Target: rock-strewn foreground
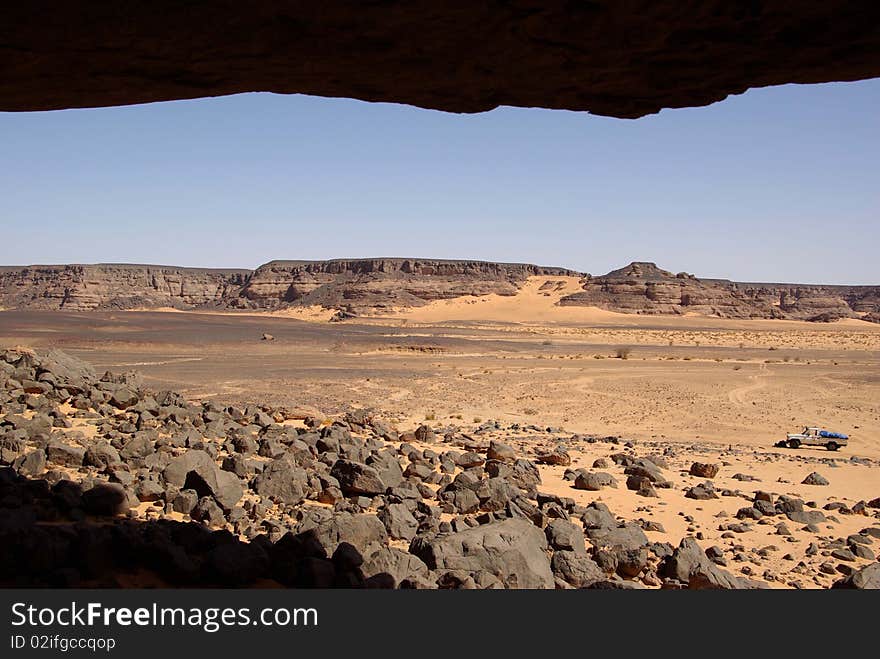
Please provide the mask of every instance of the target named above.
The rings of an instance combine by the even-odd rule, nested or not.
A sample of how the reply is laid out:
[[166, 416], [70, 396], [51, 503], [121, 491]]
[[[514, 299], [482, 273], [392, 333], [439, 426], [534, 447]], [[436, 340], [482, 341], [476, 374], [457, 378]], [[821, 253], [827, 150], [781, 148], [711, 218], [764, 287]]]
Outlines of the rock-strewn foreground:
[[383, 258], [318, 261], [273, 261], [253, 270], [196, 269], [167, 266], [113, 264], [0, 267], [0, 307], [74, 310], [177, 308], [183, 309], [266, 310], [318, 306], [343, 312], [336, 317], [343, 320], [347, 314], [376, 314], [395, 309], [418, 307], [439, 300], [488, 295], [515, 296], [531, 276], [579, 279], [581, 290], [561, 298], [558, 305], [596, 307], [624, 313], [653, 314], [695, 313], [726, 318], [775, 318], [823, 321], [851, 318], [880, 319], [880, 286], [844, 286], [807, 284], [741, 283], [726, 280], [700, 279], [686, 273], [672, 274], [651, 263], [634, 263], [599, 277], [562, 268], [520, 264], [422, 259]]
[[[98, 375], [90, 366], [61, 352], [14, 349], [0, 353], [0, 511], [0, 583], [7, 585], [253, 585], [446, 588], [756, 588], [783, 579], [759, 565], [779, 547], [748, 551], [735, 540], [757, 525], [775, 525], [780, 544], [792, 541], [799, 525], [816, 537], [801, 558], [789, 553], [791, 579], [782, 583], [794, 587], [820, 583], [819, 572], [839, 575], [835, 587], [880, 588], [880, 568], [872, 548], [880, 534], [880, 499], [855, 503], [829, 502], [822, 511], [815, 503], [758, 489], [752, 494], [714, 490], [719, 465], [695, 461], [684, 478], [701, 479], [687, 488], [687, 499], [745, 498], [733, 521], [721, 520], [731, 547], [702, 547], [698, 529], [675, 544], [648, 539], [659, 530], [656, 521], [620, 519], [598, 497], [603, 489], [624, 486], [645, 500], [644, 511], [669, 488], [679, 487], [667, 456], [612, 438], [566, 437], [536, 428], [529, 441], [510, 445], [497, 439], [498, 424], [486, 423], [469, 431], [423, 427], [401, 433], [376, 414], [353, 409], [339, 419], [297, 418], [284, 410], [255, 405], [223, 407], [210, 401], [190, 402], [175, 392], [146, 390], [136, 373]], [[562, 471], [572, 490], [598, 493], [588, 505], [546, 490], [540, 473], [549, 468]], [[575, 446], [583, 442], [607, 445], [608, 455], [587, 468], [572, 461]], [[864, 529], [843, 537], [822, 535], [819, 525], [832, 529], [838, 514], [864, 520]], [[822, 480], [811, 474], [811, 486], [822, 487]], [[729, 560], [742, 566], [733, 572]]]

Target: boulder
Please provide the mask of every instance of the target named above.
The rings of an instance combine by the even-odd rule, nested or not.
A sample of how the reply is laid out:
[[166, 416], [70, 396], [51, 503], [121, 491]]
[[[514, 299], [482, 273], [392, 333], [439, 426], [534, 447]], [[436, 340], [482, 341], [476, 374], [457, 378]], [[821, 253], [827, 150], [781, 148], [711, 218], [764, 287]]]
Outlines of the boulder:
[[873, 563], [853, 572], [844, 578], [834, 583], [831, 588], [856, 589], [863, 589], [880, 590], [880, 562]]
[[410, 541], [414, 538], [417, 532], [419, 524], [409, 508], [404, 504], [394, 503], [387, 505], [380, 510], [377, 516], [384, 525], [389, 537], [393, 539], [404, 540]]
[[348, 543], [358, 551], [362, 557], [371, 555], [385, 546], [388, 538], [385, 527], [375, 515], [366, 514], [338, 513], [314, 525], [306, 525], [310, 528], [300, 528], [295, 537], [301, 545], [309, 547], [316, 557], [331, 557], [341, 543]]
[[88, 447], [84, 456], [83, 464], [87, 466], [93, 466], [99, 469], [115, 466], [120, 464], [121, 460], [119, 452], [112, 446], [105, 442], [96, 442]]
[[528, 521], [521, 519], [509, 519], [479, 526], [455, 533], [428, 538], [416, 537], [411, 544], [410, 551], [424, 561], [430, 569], [443, 570], [463, 570], [471, 572], [485, 571], [495, 576], [508, 588], [553, 588], [555, 583], [547, 554], [547, 541], [541, 530]]
[[494, 440], [491, 440], [487, 453], [487, 459], [496, 461], [514, 463], [516, 456], [514, 449], [508, 445]]
[[561, 519], [553, 519], [545, 528], [545, 535], [550, 546], [553, 550], [571, 551], [581, 554], [586, 554], [585, 536], [582, 530], [574, 524], [568, 521]]
[[558, 466], [567, 466], [571, 464], [571, 458], [567, 451], [562, 447], [556, 447], [553, 451], [539, 453], [537, 457], [537, 461], [542, 464]]
[[712, 479], [716, 476], [719, 470], [719, 465], [710, 463], [694, 462], [691, 466], [689, 471], [690, 475], [696, 476], [702, 478]]
[[598, 582], [603, 581], [606, 577], [605, 573], [593, 559], [586, 555], [572, 551], [555, 551], [551, 560], [551, 569], [555, 577], [560, 579], [567, 584], [576, 588], [584, 588]]
[[338, 480], [340, 489], [347, 496], [373, 496], [384, 493], [387, 487], [375, 469], [365, 464], [339, 458], [334, 464], [329, 474]]
[[706, 500], [719, 498], [714, 489], [711, 482], [708, 482], [691, 487], [686, 492], [684, 497], [697, 500]]
[[223, 510], [229, 510], [238, 502], [243, 494], [243, 488], [237, 476], [233, 473], [221, 470], [205, 451], [194, 449], [172, 459], [162, 472], [165, 482], [180, 489], [191, 489], [196, 491], [200, 497], [212, 496]]
[[593, 472], [585, 471], [578, 474], [575, 479], [573, 487], [576, 489], [592, 491], [596, 491], [600, 490], [604, 487], [608, 487], [617, 488], [617, 481], [611, 475], [605, 472]]
[[253, 491], [261, 496], [289, 505], [295, 505], [301, 502], [306, 498], [308, 491], [308, 473], [296, 463], [292, 457], [285, 456], [268, 463], [261, 473], [253, 480]]
[[41, 449], [37, 449], [20, 456], [14, 460], [12, 465], [18, 474], [25, 476], [36, 476], [41, 474], [45, 471], [46, 465], [46, 453]]
[[829, 481], [817, 472], [811, 472], [802, 482], [802, 484], [810, 485], [823, 486], [829, 485]]
[[392, 547], [383, 547], [372, 554], [363, 562], [362, 569], [368, 587], [373, 586], [387, 588], [394, 588], [399, 587], [401, 583], [406, 581], [422, 583], [429, 583], [429, 571], [427, 566], [417, 557], [400, 549]]
[[125, 387], [118, 387], [111, 395], [109, 400], [110, 404], [119, 409], [126, 409], [135, 405], [139, 401], [139, 397], [137, 393]]
[[89, 514], [101, 516], [113, 516], [127, 512], [130, 507], [128, 495], [122, 486], [114, 483], [100, 483], [82, 493], [82, 499], [84, 510]]
[[70, 467], [78, 467], [82, 465], [85, 453], [85, 449], [79, 447], [66, 444], [58, 440], [51, 440], [46, 449], [47, 458], [50, 463]]
[[690, 537], [685, 537], [670, 556], [666, 557], [661, 564], [658, 572], [660, 576], [687, 584], [690, 589], [739, 589], [753, 587], [753, 584], [718, 567], [706, 554], [696, 541]]

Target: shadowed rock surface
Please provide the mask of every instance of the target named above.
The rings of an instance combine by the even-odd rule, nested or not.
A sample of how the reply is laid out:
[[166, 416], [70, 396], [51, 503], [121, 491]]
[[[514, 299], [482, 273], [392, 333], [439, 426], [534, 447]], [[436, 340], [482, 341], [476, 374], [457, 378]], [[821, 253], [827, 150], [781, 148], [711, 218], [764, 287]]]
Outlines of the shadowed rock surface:
[[456, 112], [482, 112], [500, 105], [586, 110], [596, 114], [632, 118], [669, 108], [705, 105], [751, 88], [771, 85], [865, 79], [880, 75], [879, 6], [874, 2], [760, 0], [746, 3], [705, 0], [686, 3], [643, 0], [542, 1], [437, 3], [420, 0], [410, 2], [350, 3], [334, 1], [315, 3], [253, 1], [249, 3], [115, 2], [84, 7], [37, 1], [6, 6], [0, 36], [4, 54], [0, 68], [0, 110], [38, 110], [116, 105], [261, 91], [396, 102]]

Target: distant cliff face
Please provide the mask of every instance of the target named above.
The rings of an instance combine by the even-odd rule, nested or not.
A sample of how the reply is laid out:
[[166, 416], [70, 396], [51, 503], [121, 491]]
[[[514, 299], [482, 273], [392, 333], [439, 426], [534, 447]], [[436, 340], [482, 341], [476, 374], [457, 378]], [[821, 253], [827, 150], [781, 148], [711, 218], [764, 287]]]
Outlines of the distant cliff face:
[[582, 291], [563, 298], [559, 304], [567, 306], [595, 306], [625, 313], [658, 314], [675, 314], [694, 313], [730, 318], [779, 318], [828, 321], [880, 311], [880, 286], [852, 286], [746, 283], [714, 279], [701, 280], [687, 273], [674, 274], [659, 268], [653, 263], [634, 262], [624, 268], [613, 271], [603, 276], [586, 278]]
[[361, 309], [420, 306], [434, 300], [453, 298], [468, 295], [514, 295], [530, 275], [579, 276], [579, 273], [561, 268], [550, 268], [526, 264], [508, 264], [487, 262], [408, 259], [366, 259], [312, 262], [298, 261], [274, 261], [257, 268], [241, 294], [254, 305], [261, 308], [274, 308], [290, 304], [310, 305], [315, 304], [327, 307]]
[[201, 309], [276, 309], [292, 306], [318, 305], [363, 314], [395, 308], [421, 306], [435, 300], [492, 294], [514, 296], [529, 276], [570, 276], [582, 278], [584, 289], [561, 299], [561, 306], [594, 306], [625, 313], [654, 314], [694, 313], [731, 318], [781, 318], [828, 321], [851, 316], [880, 321], [880, 286], [848, 286], [748, 283], [711, 279], [701, 280], [687, 273], [672, 274], [651, 263], [636, 262], [602, 276], [593, 277], [562, 268], [474, 261], [386, 258], [319, 261], [272, 261], [252, 271], [184, 268], [166, 266], [110, 264], [0, 267], [0, 307], [73, 310], [154, 308]]
[[169, 307], [184, 309], [211, 306], [227, 306], [228, 302], [236, 297], [250, 274], [249, 270], [214, 270], [146, 265], [110, 264], [92, 265], [56, 265], [0, 268], [0, 307], [15, 308], [64, 309], [70, 310], [119, 309]]

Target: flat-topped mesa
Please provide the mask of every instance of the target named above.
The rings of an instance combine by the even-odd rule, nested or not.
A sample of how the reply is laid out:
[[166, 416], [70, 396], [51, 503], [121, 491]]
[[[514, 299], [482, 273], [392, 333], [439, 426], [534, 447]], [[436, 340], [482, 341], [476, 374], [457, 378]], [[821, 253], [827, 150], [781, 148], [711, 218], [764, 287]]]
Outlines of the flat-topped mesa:
[[168, 308], [187, 309], [210, 306], [228, 306], [230, 300], [234, 300], [250, 274], [251, 270], [189, 268], [170, 266], [127, 264], [73, 264], [69, 265], [38, 265], [19, 267], [10, 266], [0, 267], [0, 306], [14, 308], [59, 309], [78, 311], [101, 309]]
[[251, 270], [182, 268], [170, 266], [113, 264], [0, 267], [0, 308], [57, 309], [79, 311], [115, 309], [233, 309], [270, 310], [314, 305], [366, 315], [396, 308], [419, 307], [436, 300], [488, 295], [513, 296], [520, 292], [529, 277], [575, 277], [582, 281], [582, 289], [559, 300], [561, 306], [592, 306], [625, 313], [652, 314], [696, 314], [732, 318], [793, 319], [824, 321], [859, 317], [876, 322], [880, 315], [880, 286], [843, 286], [810, 284], [744, 283], [718, 279], [700, 279], [689, 273], [671, 273], [650, 262], [635, 262], [596, 278], [563, 268], [518, 263], [410, 258], [369, 258], [316, 261], [273, 261]]
[[261, 308], [275, 308], [289, 304], [316, 305], [333, 308], [368, 309], [421, 306], [433, 300], [493, 294], [508, 296], [515, 295], [529, 276], [581, 276], [581, 274], [564, 268], [546, 267], [529, 264], [501, 263], [470, 260], [454, 260], [399, 258], [373, 258], [369, 259], [343, 259], [323, 261], [274, 261], [258, 267], [242, 291], [242, 296], [254, 306]]
[[601, 276], [585, 278], [583, 290], [560, 299], [559, 304], [565, 306], [593, 306], [624, 313], [653, 314], [679, 314], [692, 313], [729, 318], [797, 319], [823, 321], [860, 317], [880, 311], [880, 286], [858, 286], [736, 282], [720, 279], [699, 279], [688, 273], [673, 274], [649, 262], [634, 262], [629, 265]]

